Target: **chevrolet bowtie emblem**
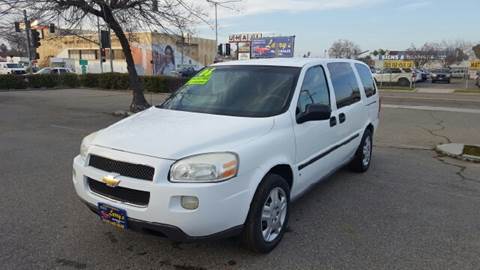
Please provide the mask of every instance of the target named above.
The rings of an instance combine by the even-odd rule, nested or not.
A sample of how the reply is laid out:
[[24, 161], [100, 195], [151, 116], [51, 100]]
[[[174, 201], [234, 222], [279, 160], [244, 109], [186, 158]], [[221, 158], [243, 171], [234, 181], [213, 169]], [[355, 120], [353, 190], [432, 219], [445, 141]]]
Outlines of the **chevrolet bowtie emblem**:
[[121, 181], [117, 179], [113, 176], [109, 175], [102, 177], [102, 182], [106, 184], [107, 186], [112, 187], [117, 187]]

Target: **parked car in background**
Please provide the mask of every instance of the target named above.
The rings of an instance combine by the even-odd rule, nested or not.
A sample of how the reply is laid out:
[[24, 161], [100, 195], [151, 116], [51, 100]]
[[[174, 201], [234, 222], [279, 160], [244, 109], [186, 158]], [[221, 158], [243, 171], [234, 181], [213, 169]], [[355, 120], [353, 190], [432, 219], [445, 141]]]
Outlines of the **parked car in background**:
[[435, 69], [431, 71], [431, 79], [432, 83], [441, 82], [451, 83], [451, 73], [449, 69]]
[[417, 73], [414, 77], [414, 73], [411, 69], [389, 68], [381, 70], [374, 74], [375, 81], [379, 84], [386, 84], [390, 83], [393, 84], [397, 84], [401, 86], [409, 86], [413, 83], [421, 80], [421, 76], [417, 76]]
[[26, 70], [24, 66], [18, 63], [12, 63], [4, 62], [0, 62], [0, 74], [10, 74], [21, 75], [26, 74]]
[[451, 78], [466, 78], [466, 77], [468, 73], [468, 69], [466, 68], [450, 68]]
[[73, 73], [73, 71], [72, 70], [68, 68], [58, 67], [46, 67], [41, 69], [37, 72], [34, 74], [60, 74]]
[[426, 72], [422, 69], [414, 69], [415, 73], [416, 71], [416, 76], [418, 77], [420, 82], [423, 82], [427, 80], [428, 79], [428, 75], [427, 72]]
[[175, 241], [189, 241], [232, 236], [240, 233], [246, 247], [256, 252], [268, 253], [278, 245], [287, 229], [290, 212], [290, 202], [298, 198], [317, 183], [347, 165], [354, 171], [360, 173], [367, 171], [372, 160], [373, 138], [378, 126], [380, 108], [379, 95], [369, 67], [360, 61], [337, 59], [297, 59], [293, 58], [227, 62], [206, 67], [162, 104], [136, 114], [84, 138], [80, 148], [80, 154], [73, 160], [73, 185], [80, 199], [105, 222], [118, 228], [142, 231], [154, 231]]

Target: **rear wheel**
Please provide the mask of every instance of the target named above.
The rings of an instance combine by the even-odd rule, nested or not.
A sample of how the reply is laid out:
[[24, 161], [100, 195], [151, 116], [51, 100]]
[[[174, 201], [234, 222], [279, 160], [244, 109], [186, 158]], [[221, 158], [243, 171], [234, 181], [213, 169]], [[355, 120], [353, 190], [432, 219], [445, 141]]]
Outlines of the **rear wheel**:
[[373, 138], [372, 140], [373, 135], [371, 130], [367, 129], [364, 134], [362, 138], [361, 143], [356, 151], [354, 159], [351, 161], [350, 166], [351, 169], [356, 172], [365, 172], [369, 169], [371, 161], [372, 152], [373, 146]]
[[268, 174], [264, 179], [258, 188], [253, 199], [242, 236], [242, 241], [245, 247], [257, 253], [267, 253], [271, 251], [278, 245], [282, 238], [288, 224], [290, 196], [290, 191], [289, 186], [284, 178], [275, 174]]
[[410, 81], [408, 79], [404, 78], [400, 78], [398, 82], [399, 85], [402, 86], [410, 86]]

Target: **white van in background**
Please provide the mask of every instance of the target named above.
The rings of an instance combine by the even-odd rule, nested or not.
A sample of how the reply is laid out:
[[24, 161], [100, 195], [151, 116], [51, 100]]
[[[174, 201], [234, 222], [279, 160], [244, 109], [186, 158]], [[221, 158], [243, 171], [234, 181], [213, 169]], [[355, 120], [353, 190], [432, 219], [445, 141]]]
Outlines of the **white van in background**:
[[17, 63], [4, 62], [0, 62], [0, 74], [12, 74], [21, 75], [26, 74], [26, 69], [21, 64]]

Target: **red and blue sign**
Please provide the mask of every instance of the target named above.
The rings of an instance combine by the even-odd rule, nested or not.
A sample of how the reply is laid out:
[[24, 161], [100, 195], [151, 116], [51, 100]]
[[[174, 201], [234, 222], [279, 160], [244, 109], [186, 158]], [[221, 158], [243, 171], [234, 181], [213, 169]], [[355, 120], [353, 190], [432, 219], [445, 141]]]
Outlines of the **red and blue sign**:
[[251, 43], [251, 58], [288, 58], [294, 56], [294, 50], [295, 36], [290, 36], [288, 37], [268, 37], [253, 39]]

